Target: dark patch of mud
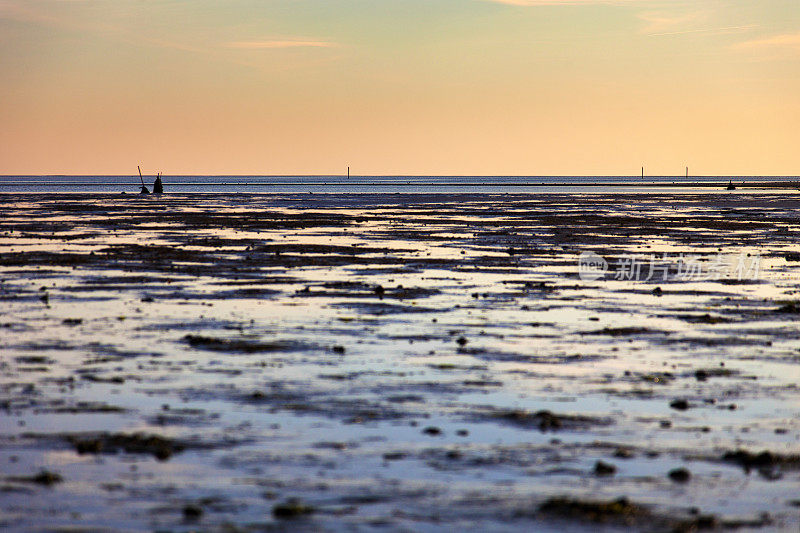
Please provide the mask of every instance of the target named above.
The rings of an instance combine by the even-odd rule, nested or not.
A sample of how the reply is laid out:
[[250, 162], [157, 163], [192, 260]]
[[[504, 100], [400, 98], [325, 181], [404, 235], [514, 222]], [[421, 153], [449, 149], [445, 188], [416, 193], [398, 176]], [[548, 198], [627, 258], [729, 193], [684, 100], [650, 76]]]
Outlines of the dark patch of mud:
[[380, 316], [389, 315], [427, 313], [443, 312], [446, 310], [421, 306], [393, 304], [380, 302], [342, 302], [329, 304], [332, 308], [352, 310], [363, 314]]
[[563, 430], [567, 431], [584, 430], [599, 426], [608, 426], [613, 424], [613, 419], [609, 418], [574, 414], [559, 414], [546, 410], [532, 412], [520, 409], [501, 409], [487, 408], [476, 409], [467, 417], [475, 420], [492, 421], [525, 429], [535, 429], [543, 432]]
[[296, 351], [312, 349], [312, 347], [301, 342], [280, 340], [267, 342], [249, 339], [229, 339], [199, 335], [186, 335], [181, 340], [194, 348], [204, 350], [217, 352], [238, 353], [248, 354], [270, 352], [281, 352]]
[[655, 513], [646, 506], [632, 502], [626, 498], [622, 498], [615, 500], [585, 500], [568, 497], [554, 497], [547, 500], [538, 507], [534, 516], [571, 522], [576, 521], [592, 524], [632, 528], [650, 531], [670, 531], [674, 533], [687, 533], [700, 530], [715, 529], [721, 525], [717, 517], [710, 515], [700, 515], [692, 517], [679, 518], [672, 515]]
[[602, 329], [583, 332], [580, 333], [583, 335], [599, 335], [616, 337], [625, 336], [648, 335], [668, 335], [670, 332], [643, 327], [638, 327], [633, 326], [629, 327], [607, 327]]

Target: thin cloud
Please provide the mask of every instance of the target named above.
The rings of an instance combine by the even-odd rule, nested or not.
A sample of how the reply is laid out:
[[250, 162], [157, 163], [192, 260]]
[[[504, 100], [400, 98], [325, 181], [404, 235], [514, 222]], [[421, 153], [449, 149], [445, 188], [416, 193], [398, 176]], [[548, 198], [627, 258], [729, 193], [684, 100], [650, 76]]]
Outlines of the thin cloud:
[[659, 35], [681, 31], [679, 28], [694, 24], [707, 18], [708, 13], [705, 11], [696, 11], [678, 14], [659, 11], [648, 11], [636, 14], [638, 19], [646, 24], [641, 28], [640, 33], [647, 35]]
[[339, 46], [335, 43], [326, 41], [306, 40], [266, 40], [264, 41], [244, 41], [230, 42], [223, 45], [227, 48], [240, 49], [274, 49], [297, 48], [331, 48]]
[[753, 24], [749, 25], [735, 26], [715, 28], [705, 28], [679, 31], [656, 33], [650, 33], [649, 36], [665, 36], [680, 35], [698, 33], [705, 33], [713, 35], [720, 35], [750, 31], [760, 26]]
[[777, 35], [765, 38], [749, 40], [735, 44], [733, 48], [741, 50], [779, 49], [786, 49], [800, 51], [800, 33], [788, 34]]

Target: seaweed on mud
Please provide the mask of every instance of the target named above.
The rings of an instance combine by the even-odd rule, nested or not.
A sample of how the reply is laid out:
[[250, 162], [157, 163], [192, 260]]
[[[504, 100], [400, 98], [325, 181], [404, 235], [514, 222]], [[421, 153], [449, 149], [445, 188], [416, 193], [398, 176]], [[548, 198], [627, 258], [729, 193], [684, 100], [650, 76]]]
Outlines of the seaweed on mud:
[[538, 507], [538, 512], [544, 515], [549, 515], [561, 518], [568, 518], [597, 523], [615, 522], [627, 525], [634, 525], [638, 522], [652, 517], [652, 513], [646, 508], [631, 502], [626, 498], [609, 501], [582, 500], [566, 497], [554, 497], [547, 500]]
[[670, 372], [652, 372], [643, 374], [639, 373], [633, 373], [629, 371], [625, 371], [625, 376], [633, 376], [635, 382], [641, 381], [654, 384], [665, 385], [670, 383], [675, 380], [676, 376]]
[[219, 419], [220, 415], [217, 413], [209, 413], [202, 409], [180, 408], [174, 409], [165, 404], [161, 411], [147, 419], [150, 424], [161, 426], [175, 425], [178, 426], [199, 426], [207, 423], [212, 420]]
[[442, 293], [439, 289], [418, 287], [385, 287], [381, 285], [373, 285], [357, 282], [332, 282], [319, 285], [308, 285], [303, 289], [294, 292], [294, 297], [317, 297], [340, 298], [361, 298], [374, 296], [380, 298], [403, 300], [425, 298]]
[[12, 476], [7, 478], [8, 481], [20, 483], [30, 483], [48, 486], [63, 482], [63, 478], [60, 474], [44, 470], [42, 470], [38, 473], [31, 476]]
[[295, 414], [313, 414], [341, 420], [347, 424], [359, 424], [378, 421], [403, 419], [413, 414], [382, 403], [362, 398], [341, 398], [334, 396], [330, 396], [311, 390], [289, 390], [279, 382], [263, 389], [235, 396], [243, 403], [259, 405], [266, 405], [275, 410], [289, 411]]
[[565, 289], [578, 289], [583, 288], [578, 286], [557, 286], [552, 283], [554, 282], [546, 281], [507, 280], [504, 280], [500, 282], [505, 285], [519, 286], [518, 288], [523, 291], [521, 294], [526, 294], [530, 291], [542, 294], [543, 293], [553, 293]]
[[492, 408], [483, 410], [476, 415], [478, 419], [506, 423], [524, 429], [537, 429], [542, 432], [565, 430], [581, 430], [596, 426], [607, 426], [613, 423], [612, 419], [585, 415], [565, 414], [557, 414], [547, 410], [532, 412], [521, 409], [497, 409]]
[[629, 527], [651, 531], [670, 531], [674, 533], [687, 533], [699, 530], [717, 528], [720, 524], [720, 520], [712, 515], [697, 515], [684, 518], [678, 517], [673, 514], [659, 514], [642, 505], [632, 502], [627, 498], [621, 498], [614, 500], [586, 500], [564, 496], [549, 498], [537, 508], [538, 516], [554, 519], [574, 521], [623, 527]]
[[381, 302], [361, 302], [343, 302], [330, 304], [330, 307], [335, 308], [350, 309], [361, 313], [380, 316], [384, 315], [418, 313], [425, 313], [440, 312], [444, 310], [420, 306], [393, 304]]
[[747, 473], [752, 469], [762, 470], [785, 469], [789, 469], [793, 470], [800, 469], [800, 455], [788, 454], [786, 455], [765, 450], [761, 452], [755, 453], [742, 449], [736, 449], [738, 450], [728, 451], [723, 454], [721, 458], [722, 462], [732, 463], [742, 467]]
[[305, 243], [297, 244], [288, 243], [286, 244], [272, 244], [256, 246], [253, 247], [253, 252], [279, 254], [285, 253], [306, 254], [327, 254], [346, 255], [404, 253], [414, 252], [416, 250], [395, 249], [383, 247], [374, 247], [353, 245], [349, 246]]
[[[723, 367], [713, 367], [709, 368], [703, 368], [695, 370], [692, 375], [699, 381], [705, 381], [710, 378], [731, 377], [739, 376], [741, 375], [740, 371]], [[744, 376], [744, 378], [751, 379], [756, 379], [756, 376]]]
[[712, 315], [707, 313], [700, 315], [686, 314], [680, 315], [676, 315], [676, 317], [689, 323], [700, 324], [709, 324], [709, 325], [730, 323], [734, 321], [728, 318]]
[[0, 266], [20, 266], [29, 267], [37, 265], [57, 266], [71, 266], [86, 265], [103, 260], [99, 256], [87, 253], [67, 252], [58, 252], [30, 251], [28, 252], [8, 252], [0, 253]]
[[272, 509], [272, 513], [275, 518], [282, 519], [295, 519], [315, 513], [315, 508], [297, 499], [289, 499], [287, 501], [274, 505]]
[[725, 346], [767, 346], [771, 345], [772, 340], [753, 338], [747, 338], [743, 336], [713, 337], [691, 337], [686, 336], [682, 337], [673, 337], [660, 339], [659, 342], [669, 345], [677, 345], [686, 344], [692, 346], [714, 347]]
[[275, 285], [286, 285], [298, 283], [299, 279], [288, 276], [265, 276], [262, 272], [251, 279], [239, 280], [220, 280], [209, 282], [209, 285], [216, 286], [240, 286]]
[[192, 347], [198, 349], [217, 352], [244, 353], [248, 354], [268, 352], [280, 352], [298, 350], [309, 348], [301, 343], [286, 341], [275, 341], [267, 342], [245, 339], [229, 339], [199, 335], [193, 335], [189, 334], [184, 336], [182, 340]]
[[72, 445], [78, 454], [115, 454], [121, 452], [132, 454], [140, 454], [151, 455], [160, 461], [166, 461], [174, 454], [182, 452], [187, 448], [187, 444], [177, 440], [161, 436], [141, 433], [128, 434], [122, 433], [101, 433], [99, 434], [65, 434], [61, 437]]
[[54, 400], [46, 405], [36, 407], [35, 413], [39, 414], [46, 413], [71, 414], [107, 414], [124, 413], [128, 411], [126, 408], [108, 404], [103, 402], [85, 401], [79, 401], [72, 404], [64, 404], [62, 400]]
[[45, 356], [19, 356], [14, 358], [15, 362], [19, 364], [27, 365], [31, 365], [42, 364], [42, 365], [55, 363], [55, 360]]
[[630, 326], [628, 327], [607, 327], [597, 330], [581, 332], [582, 335], [603, 335], [615, 337], [622, 336], [647, 335], [653, 335], [655, 334], [666, 335], [670, 333], [662, 330], [657, 330], [645, 327], [640, 327]]
[[785, 303], [775, 310], [774, 312], [778, 314], [800, 314], [800, 302], [791, 301], [786, 303]]

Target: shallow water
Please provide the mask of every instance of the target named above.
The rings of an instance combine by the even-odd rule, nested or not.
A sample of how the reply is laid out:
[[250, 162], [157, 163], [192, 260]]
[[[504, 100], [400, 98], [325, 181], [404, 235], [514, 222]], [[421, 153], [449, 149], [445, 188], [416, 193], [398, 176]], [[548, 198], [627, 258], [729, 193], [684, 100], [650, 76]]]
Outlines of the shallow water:
[[[713, 514], [717, 526], [796, 530], [800, 517], [795, 493], [800, 479], [800, 330], [796, 305], [800, 272], [796, 194], [682, 193], [666, 195], [498, 194], [323, 194], [117, 196], [7, 194], [0, 197], [0, 410], [0, 524], [21, 529], [45, 529], [55, 525], [106, 528], [192, 530], [281, 528], [448, 531], [459, 528], [593, 531], [597, 528], [676, 529]], [[681, 257], [694, 257], [707, 270], [718, 256], [732, 262], [759, 257], [759, 275], [740, 279], [728, 267], [717, 279], [616, 280], [621, 257], [666, 258], [673, 273]], [[642, 509], [624, 516], [564, 516], [543, 503], [558, 495], [581, 501], [612, 501], [624, 496]], [[613, 269], [597, 281], [579, 277], [579, 255], [591, 251], [606, 258]], [[274, 511], [294, 497], [313, 513], [289, 519]], [[44, 470], [62, 477], [50, 486], [25, 478]], [[771, 453], [757, 462], [733, 454], [736, 450]], [[688, 482], [673, 481], [667, 474], [678, 467], [690, 471]], [[614, 473], [597, 474], [597, 461], [614, 466]]]

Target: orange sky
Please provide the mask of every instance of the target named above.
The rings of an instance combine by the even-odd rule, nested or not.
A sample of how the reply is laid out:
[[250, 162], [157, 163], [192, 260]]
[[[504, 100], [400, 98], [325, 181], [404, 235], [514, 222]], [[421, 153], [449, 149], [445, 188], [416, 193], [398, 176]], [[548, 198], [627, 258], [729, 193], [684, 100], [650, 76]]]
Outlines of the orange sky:
[[564, 0], [113, 0], [0, 0], [0, 174], [132, 174], [139, 163], [150, 174], [342, 174], [350, 164], [353, 174], [512, 174], [531, 175], [638, 174], [642, 164], [649, 174], [681, 174], [687, 164], [693, 174], [800, 175], [800, 4], [795, 0], [738, 1]]

